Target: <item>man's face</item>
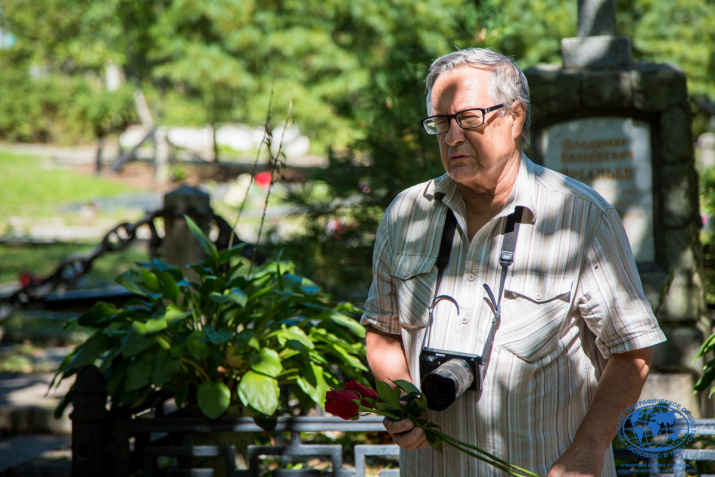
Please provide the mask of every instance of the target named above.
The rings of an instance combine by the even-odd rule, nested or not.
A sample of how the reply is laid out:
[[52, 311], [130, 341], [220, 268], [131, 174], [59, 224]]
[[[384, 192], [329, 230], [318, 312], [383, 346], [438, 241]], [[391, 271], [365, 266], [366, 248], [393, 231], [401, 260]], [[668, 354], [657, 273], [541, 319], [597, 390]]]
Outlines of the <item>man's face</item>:
[[[516, 105], [514, 114], [507, 112], [503, 114], [500, 110], [487, 113], [484, 124], [476, 129], [464, 130], [452, 119], [448, 132], [438, 135], [441, 157], [445, 169], [454, 181], [479, 193], [493, 192], [499, 182], [518, 161], [520, 157], [520, 152], [518, 140], [523, 124], [523, 108]], [[488, 94], [489, 85], [493, 72], [464, 66], [440, 75], [432, 88], [432, 99], [433, 115], [451, 115], [471, 108], [488, 108], [497, 104]]]

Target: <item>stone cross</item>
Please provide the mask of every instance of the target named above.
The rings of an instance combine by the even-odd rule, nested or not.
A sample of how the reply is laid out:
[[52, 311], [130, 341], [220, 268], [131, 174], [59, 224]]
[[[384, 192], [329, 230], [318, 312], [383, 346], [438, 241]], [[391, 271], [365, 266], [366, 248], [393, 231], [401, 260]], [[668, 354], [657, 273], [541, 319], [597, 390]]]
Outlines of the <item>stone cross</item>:
[[603, 35], [612, 36], [616, 36], [616, 19], [615, 0], [578, 0], [578, 38]]
[[629, 38], [616, 35], [616, 15], [615, 0], [578, 0], [578, 38], [562, 38], [562, 55], [565, 68], [590, 69], [628, 69], [631, 64], [631, 46]]

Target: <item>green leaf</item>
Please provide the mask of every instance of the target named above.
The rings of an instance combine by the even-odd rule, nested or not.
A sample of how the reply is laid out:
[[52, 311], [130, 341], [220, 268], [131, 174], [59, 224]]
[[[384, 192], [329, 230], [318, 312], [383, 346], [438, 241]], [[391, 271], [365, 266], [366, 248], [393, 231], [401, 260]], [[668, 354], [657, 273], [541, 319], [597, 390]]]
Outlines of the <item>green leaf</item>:
[[210, 348], [204, 340], [204, 333], [198, 330], [194, 330], [188, 337], [186, 341], [186, 345], [188, 349], [190, 354], [195, 358], [199, 360], [204, 359], [209, 356], [210, 352]]
[[230, 404], [230, 389], [222, 382], [205, 381], [197, 388], [197, 402], [200, 409], [208, 418], [215, 419], [221, 416], [226, 410]]
[[130, 363], [129, 359], [124, 359], [119, 357], [112, 362], [111, 371], [107, 372], [108, 376], [105, 388], [110, 396], [118, 395], [126, 378], [127, 371], [131, 363]]
[[349, 302], [340, 302], [334, 309], [339, 312], [347, 315], [352, 314], [362, 314], [363, 310], [357, 307], [353, 304]]
[[121, 350], [125, 357], [131, 357], [136, 355], [143, 351], [152, 343], [153, 339], [151, 335], [147, 333], [147, 325], [143, 323], [134, 321], [132, 324], [129, 331], [122, 342]]
[[712, 384], [715, 379], [715, 368], [709, 368], [698, 381], [694, 387], [694, 390], [696, 393], [702, 391]]
[[234, 257], [239, 256], [243, 250], [247, 245], [247, 243], [241, 243], [236, 245], [235, 245], [229, 249], [223, 250], [218, 253], [219, 263], [225, 263]]
[[103, 353], [107, 351], [111, 344], [111, 339], [100, 332], [97, 332], [89, 338], [86, 342], [79, 346], [66, 358], [67, 362], [62, 363], [61, 370], [65, 372], [81, 368], [85, 366], [94, 364], [96, 360], [100, 358]]
[[131, 362], [127, 371], [127, 378], [125, 384], [125, 390], [130, 391], [142, 388], [151, 384], [151, 380], [154, 358], [153, 354], [145, 354], [138, 360]]
[[173, 324], [192, 316], [193, 310], [188, 311], [184, 311], [184, 309], [178, 305], [174, 304], [170, 304], [167, 308], [164, 317], [169, 324]]
[[715, 333], [705, 340], [695, 357], [692, 361], [694, 362], [696, 359], [704, 355], [708, 352], [712, 350], [715, 345]]
[[237, 304], [242, 307], [245, 307], [248, 297], [241, 289], [235, 288], [231, 290], [226, 290], [223, 294], [216, 292], [212, 292], [210, 296], [211, 301], [222, 304], [229, 303], [233, 303]]
[[315, 403], [323, 406], [325, 401], [325, 394], [329, 391], [329, 387], [324, 378], [323, 369], [319, 366], [313, 363], [304, 363], [301, 368], [301, 372], [296, 381], [301, 390], [303, 390], [313, 401]]
[[395, 409], [401, 409], [400, 395], [401, 393], [398, 387], [393, 388], [388, 384], [382, 381], [376, 380], [376, 390], [380, 399], [391, 406]]
[[228, 331], [222, 329], [217, 331], [211, 327], [204, 328], [204, 333], [211, 343], [211, 344], [219, 346], [224, 344], [230, 341], [234, 336], [234, 334]]
[[161, 298], [160, 287], [158, 279], [153, 273], [143, 270], [139, 270], [131, 269], [121, 274], [116, 280], [117, 283], [133, 293], [153, 299]]
[[330, 320], [348, 329], [360, 338], [364, 338], [366, 333], [365, 328], [356, 320], [333, 310], [330, 314]]
[[104, 302], [96, 302], [91, 309], [81, 315], [78, 319], [78, 324], [85, 327], [103, 328], [109, 320], [119, 312], [114, 305]]
[[255, 349], [260, 351], [260, 344], [258, 340], [255, 336], [255, 332], [249, 329], [241, 331], [234, 339], [235, 346], [243, 347], [247, 346]]
[[200, 247], [216, 268], [220, 264], [219, 259], [218, 252], [216, 247], [200, 228], [188, 215], [184, 215], [187, 223], [192, 233], [199, 243]]
[[180, 268], [176, 266], [168, 264], [156, 258], [154, 258], [151, 263], [139, 262], [138, 265], [143, 267], [148, 268], [155, 272], [164, 272], [169, 273], [174, 280], [178, 282], [183, 279], [183, 274]]
[[181, 368], [181, 360], [176, 358], [172, 357], [170, 352], [162, 348], [158, 350], [154, 358], [152, 374], [152, 384], [160, 387], [171, 380]]
[[300, 288], [303, 293], [310, 295], [316, 295], [320, 293], [321, 289], [316, 283], [309, 279], [304, 277], [301, 282]]
[[367, 367], [360, 361], [360, 359], [354, 356], [349, 353], [343, 348], [339, 346], [332, 345], [332, 349], [344, 359], [344, 360], [350, 367], [364, 371], [368, 371]]
[[241, 401], [244, 405], [249, 406], [266, 415], [272, 415], [276, 410], [278, 406], [279, 398], [280, 393], [277, 380], [269, 376], [252, 371], [248, 371], [243, 376], [238, 386], [238, 394]]
[[434, 450], [442, 452], [443, 446], [443, 442], [441, 438], [428, 430], [425, 430], [425, 436], [428, 442]]
[[258, 353], [251, 354], [250, 360], [251, 368], [255, 371], [275, 378], [282, 372], [283, 368], [278, 354], [275, 350], [267, 348], [261, 348]]
[[392, 382], [407, 394], [414, 393], [421, 393], [421, 391], [412, 383], [408, 381], [399, 379], [401, 380], [396, 380]]
[[281, 330], [277, 332], [277, 337], [283, 346], [287, 340], [294, 340], [299, 342], [303, 345], [310, 349], [316, 348], [313, 342], [305, 333], [302, 329], [297, 326], [286, 327], [286, 325], [282, 325]]
[[163, 317], [154, 318], [147, 320], [145, 330], [145, 334], [153, 334], [163, 330], [167, 328], [167, 323], [165, 317], [161, 316]]
[[177, 282], [171, 274], [165, 271], [154, 271], [161, 284], [160, 289], [164, 298], [174, 301], [178, 299], [180, 293], [179, 288]]
[[68, 391], [62, 398], [57, 406], [54, 411], [54, 415], [55, 419], [59, 419], [63, 417], [62, 416], [67, 406], [72, 403], [74, 395], [75, 385], [76, 384], [72, 384]]
[[406, 410], [409, 415], [413, 417], [419, 417], [427, 412], [427, 407], [426, 398], [423, 398], [412, 395], [412, 398], [407, 400]]
[[169, 337], [160, 335], [156, 337], [156, 341], [162, 349], [167, 350], [167, 351], [171, 349], [171, 341]]

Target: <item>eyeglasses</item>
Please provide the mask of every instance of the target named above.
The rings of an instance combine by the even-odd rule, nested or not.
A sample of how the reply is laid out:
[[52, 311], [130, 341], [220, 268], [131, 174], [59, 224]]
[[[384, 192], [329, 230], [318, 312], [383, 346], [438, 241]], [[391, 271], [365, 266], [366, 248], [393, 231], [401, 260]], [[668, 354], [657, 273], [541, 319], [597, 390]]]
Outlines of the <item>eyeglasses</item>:
[[454, 118], [459, 126], [464, 130], [473, 129], [482, 126], [485, 121], [485, 117], [487, 113], [500, 109], [506, 105], [500, 104], [487, 108], [475, 108], [459, 112], [453, 115], [438, 115], [425, 118], [421, 122], [427, 134], [436, 135], [445, 133], [449, 130], [451, 123], [451, 119]]

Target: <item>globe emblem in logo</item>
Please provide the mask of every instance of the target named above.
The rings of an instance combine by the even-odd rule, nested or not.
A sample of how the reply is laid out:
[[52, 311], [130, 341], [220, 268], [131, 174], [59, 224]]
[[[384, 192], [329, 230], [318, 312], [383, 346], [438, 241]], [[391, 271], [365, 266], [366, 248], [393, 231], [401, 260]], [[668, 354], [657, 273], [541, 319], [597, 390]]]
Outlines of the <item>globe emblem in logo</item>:
[[684, 413], [665, 404], [656, 404], [639, 408], [630, 413], [626, 419], [622, 431], [624, 437], [633, 447], [649, 452], [663, 452], [680, 447], [685, 444], [691, 432], [689, 420]]

